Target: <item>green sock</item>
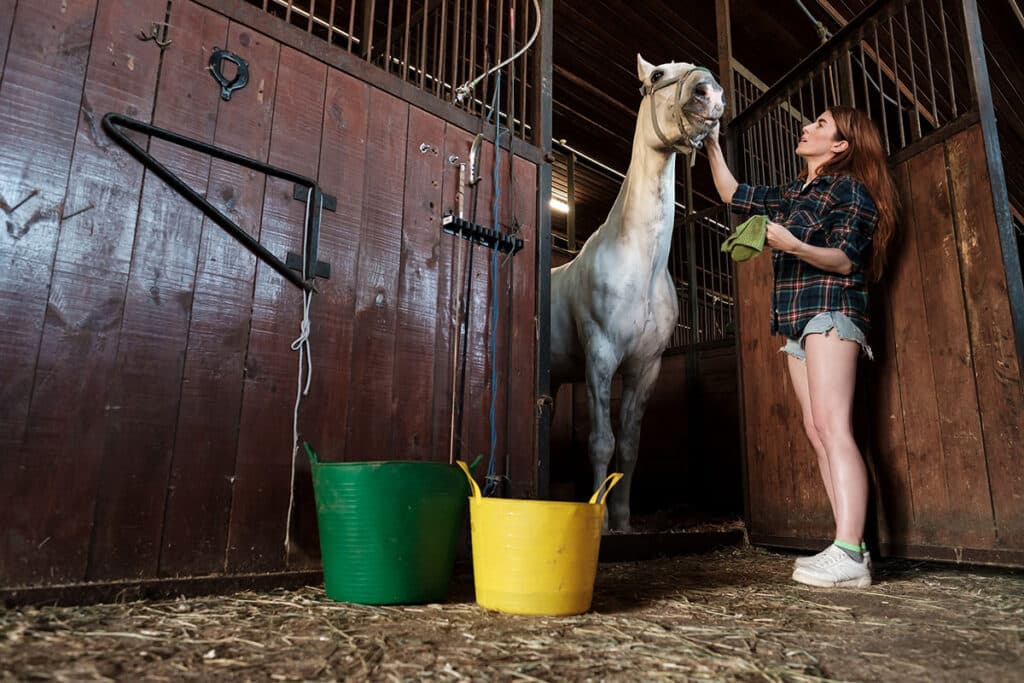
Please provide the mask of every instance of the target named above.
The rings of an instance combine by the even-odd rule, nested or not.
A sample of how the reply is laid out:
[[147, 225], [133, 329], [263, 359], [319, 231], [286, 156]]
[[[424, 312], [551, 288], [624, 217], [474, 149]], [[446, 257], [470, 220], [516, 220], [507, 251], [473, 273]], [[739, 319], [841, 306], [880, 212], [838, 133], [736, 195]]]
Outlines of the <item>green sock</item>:
[[833, 544], [841, 549], [853, 560], [859, 563], [863, 561], [862, 545], [850, 544], [836, 539]]
[[860, 549], [862, 554], [866, 552], [867, 552], [868, 549], [866, 543], [862, 541], [860, 545]]

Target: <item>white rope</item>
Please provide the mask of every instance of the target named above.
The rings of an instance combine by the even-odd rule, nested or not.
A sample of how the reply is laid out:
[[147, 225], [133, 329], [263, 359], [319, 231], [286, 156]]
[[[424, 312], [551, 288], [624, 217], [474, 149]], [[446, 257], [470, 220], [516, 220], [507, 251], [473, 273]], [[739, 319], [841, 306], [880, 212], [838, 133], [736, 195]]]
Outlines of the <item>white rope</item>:
[[[286, 520], [286, 532], [284, 543], [286, 564], [290, 542], [290, 528], [294, 504], [296, 465], [296, 459], [300, 447], [298, 425], [299, 410], [302, 396], [307, 395], [310, 388], [313, 368], [310, 342], [309, 340], [311, 327], [309, 316], [310, 306], [313, 294], [312, 290], [303, 290], [303, 316], [300, 326], [300, 335], [291, 344], [291, 349], [298, 352], [298, 367], [297, 392], [293, 415], [293, 444], [290, 475], [289, 498]], [[307, 191], [306, 212], [303, 233], [303, 274], [306, 274], [307, 256], [305, 247], [309, 222], [310, 205], [313, 189]], [[308, 368], [303, 387], [304, 355]], [[322, 215], [322, 202], [318, 210]]]
[[500, 69], [516, 59], [532, 46], [538, 35], [541, 25], [541, 12], [538, 0], [533, 0], [537, 21], [533, 32], [531, 36], [521, 49], [505, 60], [476, 77], [457, 87], [454, 92], [455, 96], [455, 102], [460, 103], [470, 95], [473, 88], [488, 75]]

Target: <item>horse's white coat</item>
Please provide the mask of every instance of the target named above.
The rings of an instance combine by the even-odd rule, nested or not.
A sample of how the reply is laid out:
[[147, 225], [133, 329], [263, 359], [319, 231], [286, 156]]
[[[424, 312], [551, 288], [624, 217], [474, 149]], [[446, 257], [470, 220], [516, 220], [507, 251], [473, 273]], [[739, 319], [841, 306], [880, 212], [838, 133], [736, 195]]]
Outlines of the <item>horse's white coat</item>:
[[[586, 380], [591, 428], [588, 449], [596, 486], [604, 480], [616, 446], [623, 479], [609, 500], [609, 518], [612, 529], [629, 530], [629, 496], [644, 409], [660, 370], [661, 359], [678, 317], [677, 299], [667, 266], [675, 213], [675, 171], [676, 149], [695, 146], [708, 132], [724, 111], [722, 90], [710, 73], [686, 63], [651, 65], [638, 54], [638, 74], [647, 92], [639, 108], [629, 168], [616, 200], [605, 222], [590, 236], [574, 260], [551, 271], [551, 369], [553, 393], [561, 383]], [[618, 440], [614, 437], [608, 408], [612, 376], [620, 370], [623, 382]], [[683, 85], [651, 90], [651, 86], [681, 76]], [[653, 105], [662, 134], [658, 135], [650, 110]], [[679, 107], [685, 115], [676, 116]]]

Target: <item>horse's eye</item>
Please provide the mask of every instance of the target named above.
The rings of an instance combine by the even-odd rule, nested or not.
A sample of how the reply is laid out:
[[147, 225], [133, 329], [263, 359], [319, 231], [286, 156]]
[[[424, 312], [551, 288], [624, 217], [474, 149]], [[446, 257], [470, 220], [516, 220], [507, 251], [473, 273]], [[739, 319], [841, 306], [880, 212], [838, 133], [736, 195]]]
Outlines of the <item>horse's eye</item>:
[[664, 72], [660, 70], [655, 70], [651, 75], [650, 80], [652, 84], [656, 83], [664, 76]]

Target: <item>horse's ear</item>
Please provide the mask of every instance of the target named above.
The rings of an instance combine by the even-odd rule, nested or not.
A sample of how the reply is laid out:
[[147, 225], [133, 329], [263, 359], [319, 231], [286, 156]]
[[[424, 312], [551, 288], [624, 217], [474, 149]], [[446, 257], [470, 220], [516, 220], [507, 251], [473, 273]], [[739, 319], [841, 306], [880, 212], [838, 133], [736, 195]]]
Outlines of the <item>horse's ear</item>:
[[643, 59], [643, 58], [639, 52], [637, 55], [638, 79], [642, 81], [646, 81], [652, 71], [654, 70], [655, 66]]

